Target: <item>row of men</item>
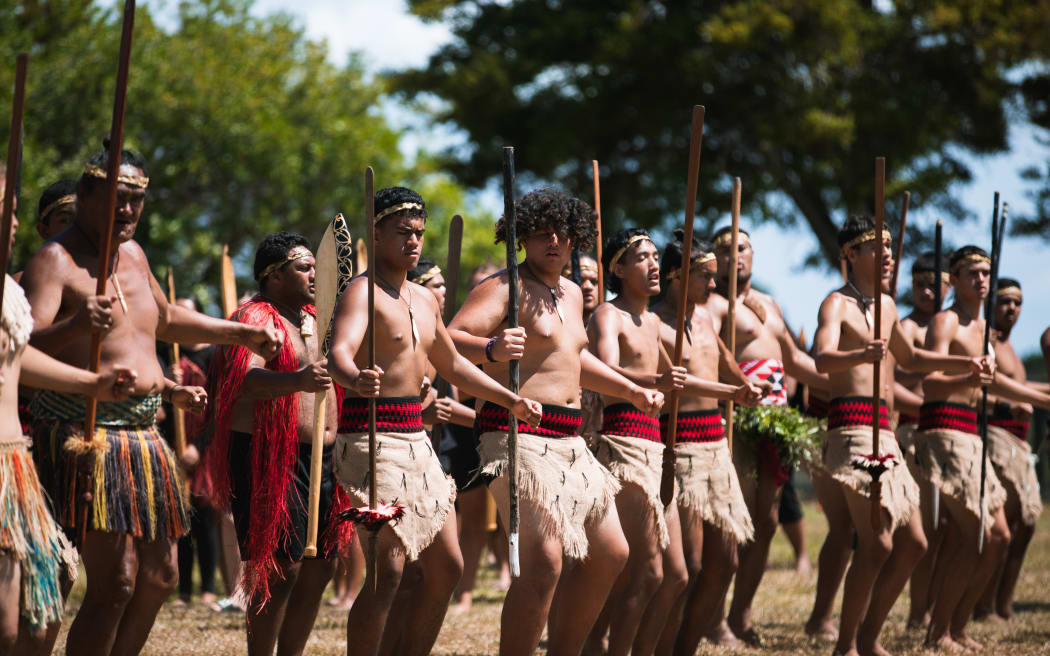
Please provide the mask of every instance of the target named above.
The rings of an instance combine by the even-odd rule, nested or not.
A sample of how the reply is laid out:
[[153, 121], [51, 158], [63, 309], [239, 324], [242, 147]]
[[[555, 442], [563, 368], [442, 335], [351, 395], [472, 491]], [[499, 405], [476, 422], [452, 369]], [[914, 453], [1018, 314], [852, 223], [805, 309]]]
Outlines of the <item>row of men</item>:
[[[856, 532], [859, 545], [847, 581], [837, 649], [876, 652], [882, 623], [926, 547], [917, 488], [906, 467], [892, 465], [883, 482], [884, 530], [875, 533], [867, 521], [868, 479], [853, 468], [853, 457], [870, 453], [872, 362], [882, 362], [886, 408], [894, 405], [894, 359], [910, 371], [948, 371], [925, 377], [924, 438], [914, 440], [916, 466], [935, 471], [953, 530], [976, 533], [968, 479], [973, 438], [939, 428], [960, 428], [958, 404], [984, 383], [1002, 397], [1050, 407], [1050, 396], [997, 375], [977, 343], [981, 291], [987, 292], [987, 256], [972, 246], [955, 252], [949, 271], [956, 288], [955, 323], [925, 338], [929, 351], [904, 334], [891, 299], [884, 298], [884, 340], [871, 340], [870, 296], [879, 283], [868, 265], [881, 247], [888, 278], [890, 250], [867, 217], [852, 218], [839, 233], [851, 279], [822, 304], [814, 361], [794, 345], [774, 300], [749, 288], [750, 246], [742, 239], [736, 355], [720, 340], [728, 303], [714, 292], [720, 263], [728, 278], [728, 234], [684, 246], [680, 236], [660, 254], [644, 230], [625, 230], [609, 239], [601, 265], [616, 299], [596, 309], [585, 327], [581, 289], [561, 276], [573, 248], [588, 250], [595, 239], [594, 214], [585, 203], [550, 189], [524, 195], [513, 218], [525, 258], [520, 267], [521, 328], [506, 328], [507, 273], [496, 273], [474, 287], [446, 331], [434, 294], [406, 279], [420, 258], [426, 219], [424, 199], [402, 187], [383, 189], [375, 197], [376, 367], [364, 367], [366, 278], [355, 278], [336, 307], [329, 358], [320, 359], [312, 313], [314, 260], [305, 239], [285, 232], [265, 239], [256, 253], [254, 270], [261, 292], [225, 322], [168, 305], [133, 237], [149, 184], [143, 162], [130, 152], [123, 156], [114, 236], [112, 297], [93, 294], [98, 237], [108, 221], [101, 210], [105, 152], [90, 161], [77, 185], [73, 223], [33, 256], [22, 279], [32, 316], [32, 345], [69, 365], [86, 366], [91, 331], [103, 332], [103, 376], [62, 368], [66, 384], [25, 381], [42, 389], [33, 403], [34, 456], [60, 524], [76, 529], [79, 504], [88, 503], [88, 537], [79, 547], [88, 576], [86, 596], [67, 640], [67, 653], [138, 653], [174, 580], [170, 545], [188, 526], [180, 472], [153, 422], [160, 396], [196, 411], [205, 406], [206, 392], [165, 379], [151, 352], [154, 340], [228, 344], [217, 357], [210, 405], [214, 436], [206, 466], [217, 496], [232, 504], [245, 565], [241, 588], [248, 599], [249, 652], [301, 652], [332, 568], [330, 559], [302, 559], [314, 392], [330, 394], [322, 491], [323, 554], [351, 538], [336, 517], [351, 504], [365, 505], [372, 477], [382, 499], [406, 506], [403, 519], [378, 531], [379, 558], [348, 618], [348, 653], [428, 653], [436, 637], [463, 565], [451, 510], [457, 492], [441, 468], [422, 421], [421, 384], [437, 374], [480, 401], [459, 411], [479, 436], [477, 478], [487, 483], [505, 520], [509, 510], [506, 446], [509, 410], [523, 422], [519, 446], [522, 576], [512, 583], [502, 613], [501, 653], [532, 653], [546, 624], [551, 653], [580, 653], [588, 639], [613, 653], [692, 653], [701, 637], [757, 639], [748, 612], [762, 570], [737, 589], [727, 628], [721, 614], [739, 546], [753, 540], [755, 517], [774, 509], [780, 471], [774, 448], [755, 453], [738, 481], [724, 437], [718, 400], [783, 405], [783, 371], [818, 389], [834, 389], [818, 490], [835, 532]], [[952, 577], [941, 577], [928, 638], [933, 644], [963, 640], [974, 594]], [[677, 501], [664, 508], [659, 498], [662, 390], [679, 393]], [[62, 606], [54, 577], [43, 595], [23, 594], [22, 613], [31, 630], [9, 634], [41, 645], [52, 639]], [[1002, 508], [1006, 493], [989, 477], [992, 534], [972, 585], [988, 579], [1008, 535]], [[581, 436], [581, 387], [601, 394], [603, 420], [594, 454]], [[99, 404], [98, 449], [86, 448], [76, 428], [83, 423], [85, 393], [120, 399]], [[670, 364], [678, 297], [686, 283], [686, 347], [681, 368]], [[8, 591], [48, 578], [39, 564], [15, 557]], [[37, 521], [21, 544], [51, 544], [68, 558], [61, 533]], [[367, 405], [377, 397], [378, 463], [373, 473], [367, 458]], [[963, 564], [977, 539], [945, 542], [939, 563]], [[39, 518], [47, 503], [23, 484], [24, 516]], [[520, 361], [521, 396], [505, 389], [510, 360]], [[742, 552], [765, 563], [769, 540], [760, 538]], [[920, 454], [938, 434], [948, 445], [926, 464]], [[24, 470], [25, 443], [19, 438], [10, 449]], [[901, 465], [903, 456], [891, 437], [885, 450]], [[679, 278], [685, 257], [695, 266], [687, 282]], [[507, 219], [500, 219], [495, 237], [504, 239]], [[740, 483], [754, 488], [746, 504]]]

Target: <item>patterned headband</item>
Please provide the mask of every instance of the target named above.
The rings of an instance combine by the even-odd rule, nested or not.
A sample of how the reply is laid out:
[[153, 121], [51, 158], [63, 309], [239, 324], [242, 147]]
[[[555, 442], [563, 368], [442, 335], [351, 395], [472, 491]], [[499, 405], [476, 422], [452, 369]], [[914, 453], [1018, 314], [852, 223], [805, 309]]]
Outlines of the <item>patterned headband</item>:
[[[913, 284], [917, 283], [929, 285], [933, 284], [936, 278], [936, 272], [932, 271], [921, 271], [913, 274]], [[943, 283], [950, 284], [950, 277], [948, 272], [941, 271], [941, 278]]]
[[428, 281], [432, 279], [437, 275], [441, 273], [441, 269], [436, 265], [429, 269], [417, 278], [414, 282], [420, 285], [425, 285]]
[[[844, 259], [849, 250], [865, 242], [876, 238], [876, 231], [871, 229], [855, 237], [842, 246], [840, 250], [840, 257]], [[884, 229], [883, 232], [883, 241], [892, 243], [892, 237], [890, 232]]]
[[986, 255], [976, 253], [972, 253], [962, 257], [950, 267], [951, 273], [955, 274], [963, 267], [973, 263], [980, 263], [982, 262], [990, 264], [991, 262], [990, 258]]
[[[134, 187], [138, 187], [143, 189], [147, 188], [150, 179], [148, 177], [129, 174], [118, 173], [117, 181]], [[83, 169], [83, 174], [93, 177], [103, 179], [107, 179], [107, 171], [98, 166], [89, 164]]]
[[39, 222], [42, 223], [46, 223], [50, 214], [60, 207], [70, 204], [76, 204], [76, 194], [69, 194], [61, 197], [44, 208], [44, 210], [40, 213]]
[[374, 218], [374, 223], [378, 223], [383, 218], [389, 215], [405, 210], [415, 209], [416, 210], [422, 210], [425, 208], [422, 204], [412, 201], [388, 207], [377, 214]]
[[[713, 240], [713, 246], [716, 247], [730, 246], [732, 241], [732, 231], [728, 231]], [[750, 246], [749, 238], [747, 234], [739, 231], [738, 236], [738, 244], [745, 244]]]
[[[691, 266], [698, 266], [715, 260], [715, 255], [709, 252], [692, 259]], [[681, 270], [681, 266], [668, 272], [666, 276], [666, 280], [673, 280], [678, 278]]]
[[1022, 291], [1020, 287], [1015, 285], [1011, 285], [999, 288], [997, 291], [997, 298], [1007, 294], [1015, 294], [1023, 299]]
[[617, 251], [610, 260], [609, 267], [611, 269], [625, 253], [627, 249], [631, 247], [632, 245], [641, 241], [649, 241], [652, 243], [651, 237], [647, 234], [639, 234], [631, 237], [626, 244]]
[[288, 253], [285, 259], [272, 263], [265, 268], [256, 279], [260, 281], [269, 275], [291, 262], [314, 256], [312, 252], [304, 246], [297, 246]]

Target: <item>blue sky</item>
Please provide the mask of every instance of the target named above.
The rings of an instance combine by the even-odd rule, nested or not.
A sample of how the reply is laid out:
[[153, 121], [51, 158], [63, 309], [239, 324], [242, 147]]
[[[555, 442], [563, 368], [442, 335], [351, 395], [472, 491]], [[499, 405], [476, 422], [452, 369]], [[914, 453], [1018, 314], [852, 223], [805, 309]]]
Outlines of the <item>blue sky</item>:
[[[297, 16], [312, 39], [326, 39], [332, 62], [343, 63], [351, 51], [360, 52], [371, 72], [425, 64], [429, 54], [452, 38], [448, 27], [440, 23], [424, 23], [409, 14], [400, 0], [256, 0], [255, 11], [260, 15], [281, 11]], [[819, 304], [827, 292], [840, 284], [837, 272], [803, 269], [798, 264], [816, 247], [816, 240], [808, 230], [788, 230], [769, 225], [750, 229], [756, 256], [754, 280], [776, 296], [793, 327], [802, 326], [812, 336]], [[1037, 141], [1047, 142], [1050, 136], [1025, 128], [1012, 131], [1010, 154], [973, 160], [974, 183], [955, 189], [962, 202], [980, 217], [980, 223], [952, 224], [946, 230], [946, 242], [956, 246], [971, 243], [987, 246], [993, 192], [998, 190], [1015, 211], [1030, 213], [1032, 205], [1024, 196], [1025, 187], [1017, 172], [1025, 166], [1045, 164], [1048, 150]], [[1012, 340], [1022, 355], [1037, 351], [1039, 336], [1050, 323], [1050, 297], [1050, 279], [1045, 262], [1046, 242], [1034, 239], [1009, 238], [1004, 242], [1002, 275], [1019, 279], [1024, 287], [1026, 302]], [[388, 102], [381, 108], [393, 125], [408, 130], [400, 145], [408, 156], [421, 147], [439, 148], [463, 138], [444, 129], [434, 129], [418, 117]], [[909, 213], [909, 223], [931, 233], [938, 216], [914, 206]], [[478, 194], [479, 200], [496, 214], [501, 213], [501, 197], [491, 192]], [[163, 1], [153, 0], [152, 6], [166, 5]], [[890, 176], [894, 163], [888, 162]], [[904, 261], [905, 272], [911, 263]]]

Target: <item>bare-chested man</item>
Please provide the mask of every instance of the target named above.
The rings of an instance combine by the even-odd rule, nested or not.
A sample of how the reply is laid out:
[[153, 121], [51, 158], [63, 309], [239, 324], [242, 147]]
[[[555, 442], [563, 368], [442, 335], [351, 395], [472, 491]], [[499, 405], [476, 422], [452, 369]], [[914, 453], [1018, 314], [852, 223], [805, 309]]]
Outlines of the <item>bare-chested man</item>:
[[[827, 378], [816, 371], [811, 357], [797, 347], [787, 327], [778, 304], [771, 296], [757, 291], [751, 286], [754, 254], [747, 231], [740, 229], [738, 241], [735, 357], [742, 371], [753, 381], [769, 381], [774, 387], [761, 404], [781, 406], [789, 412], [783, 381], [785, 374], [812, 388], [827, 388]], [[756, 449], [743, 445], [733, 453], [750, 514], [755, 524], [755, 539], [742, 548], [727, 625], [737, 637], [753, 646], [761, 646], [761, 638], [751, 622], [751, 605], [766, 568], [770, 544], [777, 530], [779, 499], [782, 486], [787, 481], [788, 469], [779, 459], [777, 448], [771, 437]], [[718, 265], [717, 294], [712, 294], [706, 306], [723, 341], [728, 341], [728, 325], [727, 321], [732, 229], [727, 227], [716, 231], [712, 238]]]
[[[681, 554], [681, 537], [676, 503], [664, 508], [659, 496], [664, 448], [658, 419], [643, 413], [621, 398], [607, 396], [599, 398], [604, 407], [595, 450], [598, 460], [622, 483], [615, 500], [629, 551], [629, 559], [612, 590], [589, 641], [597, 647], [608, 631], [608, 645], [602, 651], [608, 654], [651, 654], [654, 644], [640, 645], [635, 636], [659, 634], [670, 610], [670, 603], [663, 603], [662, 611], [652, 607], [657, 601], [657, 590], [665, 589], [662, 596], [673, 602], [686, 585], [686, 573]], [[601, 305], [594, 311], [588, 326], [589, 348], [592, 353], [637, 384], [669, 391], [677, 381], [679, 390], [684, 382], [684, 369], [672, 369], [660, 342], [660, 318], [648, 309], [650, 298], [660, 292], [659, 252], [646, 231], [637, 227], [618, 231], [607, 239], [603, 264], [607, 286], [617, 298]], [[640, 627], [643, 616], [650, 625], [645, 632]], [[673, 564], [665, 572], [664, 561]]]
[[[926, 546], [919, 510], [919, 489], [908, 470], [889, 423], [895, 385], [893, 362], [887, 355], [888, 350], [903, 367], [919, 371], [972, 369], [974, 375], [990, 376], [991, 364], [986, 359], [956, 355], [942, 355], [917, 348], [903, 336], [893, 299], [881, 291], [892, 272], [889, 232], [877, 236], [871, 216], [851, 216], [839, 231], [838, 240], [850, 274], [846, 284], [823, 300], [819, 312], [815, 348], [817, 369], [828, 373], [834, 394], [830, 402], [828, 428], [823, 447], [823, 469], [836, 485], [817, 497], [830, 515], [849, 516], [857, 537], [857, 547], [846, 576], [836, 651], [843, 654], [886, 654], [878, 639], [883, 623]], [[855, 467], [856, 459], [872, 456], [872, 424], [877, 411], [881, 428], [879, 457], [888, 469], [881, 476], [881, 530], [875, 531], [871, 524], [870, 473]], [[873, 340], [873, 293], [882, 293], [882, 339]], [[880, 408], [874, 408], [871, 397], [874, 373], [873, 361], [881, 364]], [[876, 255], [881, 268], [875, 273]]]
[[[241, 347], [221, 348], [213, 365], [217, 393], [213, 403], [216, 431], [209, 465], [219, 501], [232, 508], [243, 566], [239, 592], [246, 602], [248, 652], [251, 656], [274, 653], [301, 654], [314, 623], [323, 592], [334, 571], [334, 553], [349, 540], [348, 530], [322, 542], [334, 514], [350, 506], [334, 481], [332, 452], [338, 404], [324, 360], [320, 356], [313, 308], [315, 259], [304, 236], [281, 231], [264, 238], [257, 248], [253, 269], [261, 293], [239, 307], [231, 318], [244, 324], [274, 329], [282, 336], [281, 349], [269, 362]], [[316, 392], [327, 392], [329, 407], [324, 429], [317, 558], [304, 559], [307, 531], [310, 466], [315, 396]]]
[[[1010, 533], [1003, 508], [1007, 495], [993, 467], [987, 469], [985, 508], [980, 507], [981, 441], [977, 434], [977, 405], [981, 396], [980, 385], [986, 384], [991, 394], [1014, 401], [1047, 407], [1050, 397], [998, 373], [994, 377], [984, 376], [976, 380], [965, 375], [932, 374], [924, 382], [924, 403], [920, 412], [919, 432], [915, 435], [915, 461], [924, 478], [940, 488], [941, 513], [946, 513], [947, 531], [934, 574], [933, 608], [927, 636], [927, 644], [955, 648], [960, 645], [977, 646], [964, 630], [976, 605], [1010, 541]], [[975, 246], [965, 246], [952, 253], [949, 269], [956, 300], [953, 306], [935, 316], [927, 331], [926, 346], [935, 352], [979, 356], [983, 348], [984, 321], [980, 319], [981, 308], [989, 289], [990, 261], [986, 252]], [[985, 519], [984, 553], [978, 554], [979, 523], [982, 512]], [[958, 572], [968, 572], [964, 578], [952, 574]]]
[[[990, 461], [1008, 493], [1004, 509], [1011, 536], [1010, 544], [977, 607], [977, 616], [1007, 620], [1013, 617], [1013, 596], [1027, 548], [1034, 534], [1035, 525], [1042, 510], [1039, 482], [1028, 437], [1032, 408], [1029, 403], [1013, 403], [997, 398], [993, 413], [990, 409], [988, 432]], [[1020, 282], [1010, 278], [999, 278], [993, 335], [997, 369], [1000, 374], [1022, 383], [1027, 381], [1025, 367], [1010, 341], [1010, 334], [1019, 318], [1023, 299]], [[1028, 383], [1046, 392], [1048, 384]]]
[[[663, 566], [675, 573], [684, 564], [689, 578], [683, 594], [667, 597], [663, 589], [652, 606], [662, 610], [665, 603], [675, 604], [659, 636], [641, 636], [647, 646], [658, 637], [657, 654], [693, 654], [705, 635], [717, 644], [736, 647], [740, 644], [725, 626], [721, 616], [727, 592], [738, 564], [737, 547], [754, 538], [754, 529], [724, 434], [722, 414], [716, 401], [730, 399], [753, 407], [771, 389], [768, 383], [756, 384], [746, 378], [715, 331], [713, 321], [705, 305], [715, 287], [717, 264], [711, 245], [694, 238], [685, 312], [686, 318], [682, 364], [688, 373], [685, 390], [680, 394], [676, 439], [676, 504], [679, 514], [682, 551], [672, 553]], [[652, 310], [660, 319], [660, 339], [663, 351], [673, 354], [681, 293], [681, 271], [683, 258], [682, 230], [676, 230], [674, 239], [665, 247], [660, 272], [667, 291]], [[666, 437], [670, 419], [667, 414], [661, 416], [661, 430]], [[717, 383], [720, 375], [735, 384]]]
[[[368, 368], [368, 350], [364, 343], [367, 327], [367, 277], [357, 276], [340, 299], [336, 310], [329, 364], [333, 378], [348, 391], [341, 408], [336, 449], [336, 476], [355, 504], [366, 505], [369, 497], [368, 397], [376, 397], [377, 451], [376, 492], [380, 503], [398, 503], [406, 509], [403, 518], [378, 530], [378, 571], [368, 571], [363, 590], [350, 611], [347, 624], [348, 654], [425, 655], [432, 648], [463, 566], [452, 509], [456, 490], [443, 471], [422, 423], [419, 394], [429, 360], [444, 379], [473, 395], [512, 410], [522, 422], [539, 422], [541, 405], [509, 392], [457, 353], [443, 324], [436, 298], [422, 286], [407, 281], [407, 273], [416, 266], [422, 248], [426, 217], [424, 201], [415, 191], [395, 186], [375, 193], [375, 369]], [[409, 561], [417, 561], [412, 569], [413, 595], [397, 595], [406, 607], [392, 606]]]
[[[22, 280], [34, 317], [32, 344], [60, 360], [81, 367], [88, 366], [92, 329], [102, 333], [101, 373], [109, 372], [117, 361], [134, 366], [138, 373], [132, 396], [125, 401], [98, 405], [94, 449], [80, 440], [85, 409], [84, 397], [44, 390], [33, 403], [35, 457], [61, 523], [76, 533], [80, 503], [89, 503], [86, 542], [79, 546], [87, 572], [87, 589], [67, 642], [68, 654], [133, 654], [144, 645], [158, 610], [176, 585], [177, 572], [172, 545], [188, 529], [182, 476], [171, 450], [155, 428], [156, 410], [163, 398], [202, 409], [206, 398], [201, 388], [185, 388], [165, 379], [155, 353], [156, 339], [198, 343], [240, 343], [268, 356], [275, 350], [277, 336], [268, 330], [210, 318], [169, 305], [140, 246], [132, 239], [143, 209], [148, 180], [142, 159], [125, 150], [119, 172], [115, 217], [105, 217], [107, 153], [103, 150], [89, 161], [77, 185], [77, 213], [73, 225], [38, 251], [28, 264]], [[95, 295], [101, 233], [114, 218], [110, 273], [106, 295]]]
[[[543, 402], [543, 419], [538, 428], [521, 428], [518, 442], [521, 576], [513, 580], [502, 611], [500, 654], [533, 654], [549, 614], [549, 654], [579, 654], [613, 584], [629, 557], [614, 500], [619, 483], [594, 457], [580, 435], [580, 386], [627, 401], [647, 414], [655, 414], [662, 403], [662, 394], [636, 385], [614, 371], [587, 350], [587, 337], [582, 320], [582, 295], [578, 286], [560, 276], [573, 248], [590, 249], [595, 237], [594, 211], [584, 203], [557, 190], [541, 189], [521, 197], [516, 209], [517, 246], [526, 252], [519, 269], [520, 328], [506, 328], [508, 278], [505, 272], [489, 278], [473, 289], [449, 328], [461, 352], [503, 382], [508, 378], [508, 360], [519, 359], [521, 391]], [[488, 404], [479, 409], [477, 422], [483, 473], [493, 478], [489, 486], [505, 524], [509, 517], [506, 414]], [[505, 239], [506, 216], [496, 226], [497, 242]]]

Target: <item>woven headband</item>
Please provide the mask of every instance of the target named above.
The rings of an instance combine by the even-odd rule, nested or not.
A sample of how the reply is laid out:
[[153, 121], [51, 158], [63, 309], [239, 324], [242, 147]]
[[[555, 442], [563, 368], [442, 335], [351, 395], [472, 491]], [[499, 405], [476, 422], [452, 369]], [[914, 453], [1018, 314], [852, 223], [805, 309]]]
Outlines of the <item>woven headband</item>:
[[415, 282], [420, 285], [425, 285], [426, 283], [437, 275], [441, 273], [441, 270], [439, 266], [435, 265], [429, 269], [417, 278]]
[[405, 210], [415, 209], [418, 210], [423, 210], [424, 206], [420, 203], [412, 201], [398, 204], [387, 208], [378, 213], [374, 218], [374, 223], [378, 223], [383, 218], [392, 214]]
[[[732, 241], [732, 231], [728, 231], [713, 240], [713, 246], [717, 247], [730, 246]], [[738, 232], [738, 244], [745, 244], [750, 246], [750, 243], [748, 235], [742, 232]]]
[[256, 279], [260, 281], [269, 275], [291, 262], [307, 258], [313, 256], [312, 252], [304, 246], [297, 246], [288, 253], [285, 259], [272, 263], [265, 268]]
[[[597, 272], [597, 266], [589, 263], [580, 263], [579, 268], [581, 272], [586, 271]], [[562, 276], [571, 277], [572, 273], [572, 269], [571, 265], [568, 265], [562, 269]]]
[[[134, 187], [138, 187], [144, 189], [148, 186], [149, 181], [148, 177], [129, 174], [118, 173], [117, 181]], [[89, 164], [83, 169], [83, 174], [93, 177], [103, 179], [107, 178], [107, 171], [96, 165]]]
[[1016, 293], [1020, 297], [1023, 299], [1021, 288], [1015, 285], [1008, 285], [1010, 286], [999, 288], [997, 291], [997, 297], [1000, 297], [1006, 294]]
[[962, 257], [951, 266], [951, 274], [957, 274], [958, 270], [967, 265], [974, 263], [978, 263], [982, 262], [991, 264], [990, 258], [986, 255], [976, 253], [972, 253]]
[[[848, 251], [853, 248], [863, 243], [876, 238], [876, 231], [873, 228], [857, 236], [850, 240], [840, 248], [840, 257], [845, 258]], [[890, 232], [883, 229], [883, 242], [892, 242], [892, 237]]]
[[[913, 283], [918, 283], [930, 285], [934, 283], [936, 276], [936, 272], [932, 271], [921, 271], [913, 274]], [[941, 278], [943, 283], [950, 284], [950, 277], [948, 272], [941, 271]]]
[[51, 213], [60, 207], [70, 204], [74, 204], [77, 198], [75, 194], [68, 194], [59, 198], [44, 208], [44, 210], [40, 213], [39, 222], [42, 223], [46, 223], [48, 218]]
[[626, 244], [617, 251], [610, 260], [609, 268], [616, 264], [626, 251], [629, 248], [634, 244], [641, 241], [649, 241], [652, 243], [651, 237], [647, 234], [639, 234], [631, 237]]
[[[704, 254], [695, 258], [691, 262], [691, 266], [698, 266], [715, 260], [715, 255], [712, 253], [704, 253]], [[681, 270], [681, 266], [672, 270], [667, 273], [666, 278], [668, 280], [673, 280], [678, 278]]]

